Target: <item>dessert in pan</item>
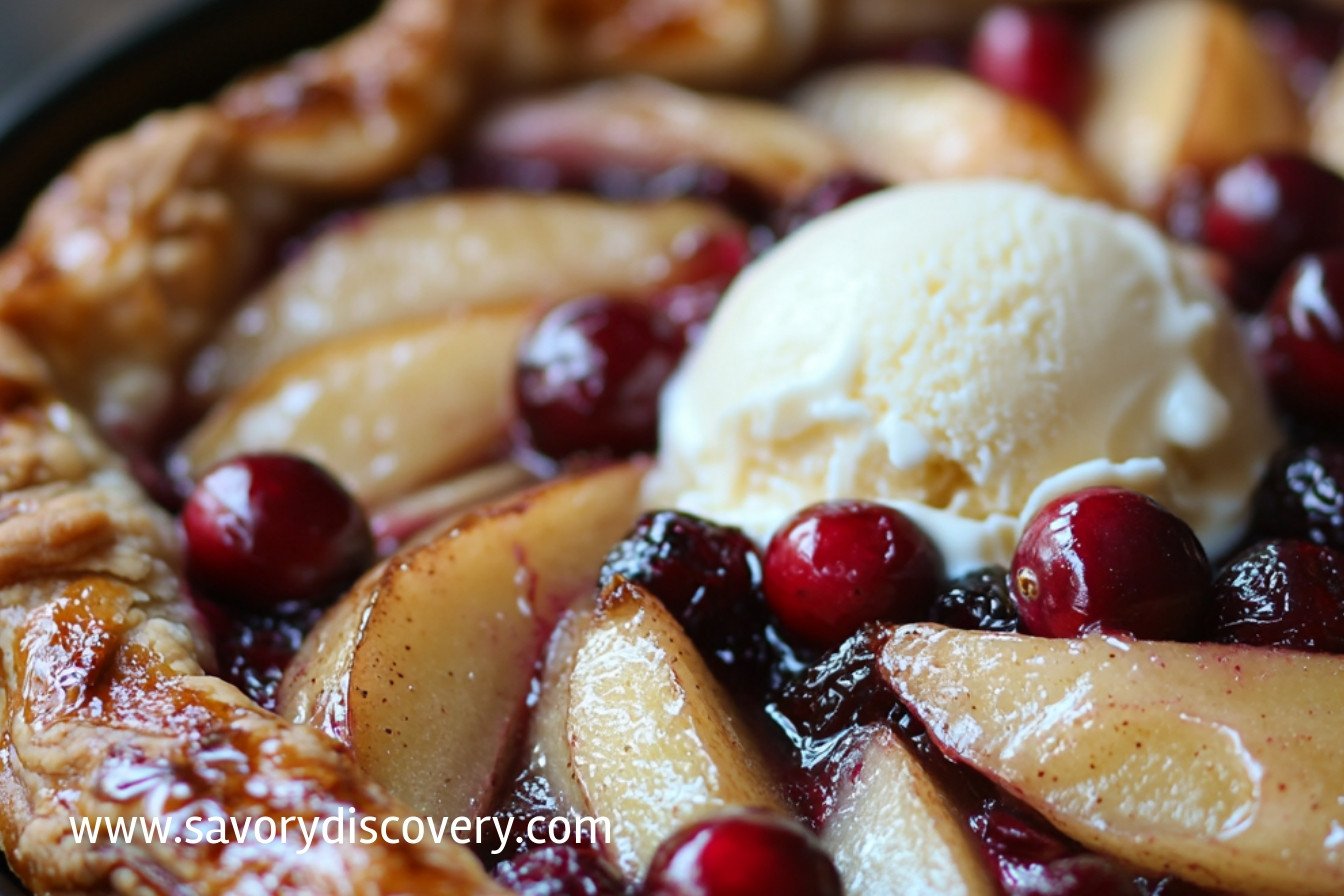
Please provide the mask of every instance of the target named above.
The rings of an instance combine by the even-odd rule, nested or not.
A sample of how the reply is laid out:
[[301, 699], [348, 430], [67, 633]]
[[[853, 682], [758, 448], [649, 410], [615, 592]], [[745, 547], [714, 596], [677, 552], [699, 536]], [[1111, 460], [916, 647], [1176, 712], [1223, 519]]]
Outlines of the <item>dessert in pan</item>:
[[[0, 842], [10, 866], [33, 892], [572, 894], [1323, 894], [1344, 892], [1344, 385], [1344, 61], [1344, 24], [1322, 6], [1248, 7], [1203, 0], [1003, 7], [977, 2], [393, 0], [341, 41], [241, 79], [207, 104], [161, 113], [91, 148], [40, 197], [0, 264]], [[190, 818], [380, 824], [410, 816], [488, 820], [607, 819], [606, 832], [561, 825], [549, 840], [182, 838]], [[78, 821], [159, 818], [170, 836], [76, 843]]]

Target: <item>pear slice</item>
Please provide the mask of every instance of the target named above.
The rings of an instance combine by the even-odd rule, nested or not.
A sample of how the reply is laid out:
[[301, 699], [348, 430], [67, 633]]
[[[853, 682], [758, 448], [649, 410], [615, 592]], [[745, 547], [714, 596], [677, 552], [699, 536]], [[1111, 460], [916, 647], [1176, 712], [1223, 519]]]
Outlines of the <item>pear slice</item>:
[[325, 617], [305, 641], [280, 688], [279, 712], [290, 719], [315, 725], [349, 745], [364, 772], [417, 811], [440, 816], [470, 816], [484, 811], [509, 772], [526, 722], [526, 705], [536, 665], [556, 621], [575, 600], [592, 596], [602, 557], [633, 526], [646, 462], [626, 462], [552, 482], [466, 516], [432, 541], [395, 555], [371, 572]]
[[886, 727], [874, 727], [855, 748], [840, 782], [833, 809], [821, 831], [822, 842], [834, 858], [847, 892], [869, 896], [994, 896], [999, 890], [987, 873], [977, 845], [963, 819], [941, 791], [940, 787], [902, 739]]
[[1110, 191], [1060, 122], [1035, 105], [1003, 94], [969, 76], [942, 68], [896, 65], [865, 65], [826, 73], [806, 83], [796, 95], [795, 105], [818, 125], [836, 135], [862, 168], [877, 177], [896, 182], [957, 178], [1000, 177], [1034, 181], [1064, 194], [1104, 199]]
[[1172, 175], [1184, 166], [1215, 170], [1262, 149], [1302, 147], [1306, 138], [1305, 114], [1279, 69], [1257, 43], [1246, 13], [1233, 5], [1213, 0], [1148, 0], [1123, 7], [1100, 25], [1095, 51], [1096, 85], [1082, 124], [1084, 145], [1094, 159], [1122, 189], [1129, 203], [1144, 210], [1154, 207], [1163, 197]]
[[676, 277], [677, 267], [707, 235], [739, 227], [711, 204], [681, 201], [650, 204], [618, 204], [577, 196], [530, 196], [488, 193], [430, 198], [369, 211], [354, 222], [327, 232], [258, 292], [247, 299], [195, 361], [187, 379], [190, 393], [206, 400], [237, 388], [276, 362], [307, 346], [369, 327], [429, 314], [522, 303], [551, 303], [586, 294], [638, 295]]
[[434, 479], [458, 474], [497, 455], [506, 442], [512, 411], [511, 388], [516, 348], [536, 313], [529, 307], [482, 309], [465, 313], [397, 322], [328, 341], [283, 360], [215, 407], [187, 438], [173, 463], [194, 478], [215, 463], [241, 453], [279, 450], [302, 454], [324, 465], [365, 504], [376, 504], [401, 495]]
[[535, 474], [511, 460], [501, 460], [439, 481], [404, 497], [376, 508], [369, 516], [369, 523], [380, 554], [386, 555], [404, 546], [421, 543], [438, 534], [440, 527], [451, 524], [457, 517], [483, 503], [496, 500], [537, 482]]
[[802, 193], [833, 173], [849, 167], [848, 155], [834, 138], [804, 118], [776, 104], [735, 97], [704, 95], [648, 78], [629, 78], [599, 83], [546, 98], [528, 100], [502, 110], [483, 123], [478, 147], [488, 156], [538, 157], [581, 166], [604, 164], [656, 171], [687, 162], [703, 163], [732, 171], [782, 199]]
[[999, 782], [1076, 840], [1154, 875], [1172, 874], [1216, 890], [1270, 894], [1323, 894], [1344, 892], [1344, 680], [1344, 657], [1245, 647], [1126, 641], [1098, 636], [1076, 639], [1046, 639], [915, 626], [896, 629], [880, 661], [886, 679], [946, 752]]
[[609, 818], [611, 826], [610, 856], [631, 879], [641, 876], [659, 844], [681, 826], [727, 807], [761, 807], [788, 813], [773, 784], [764, 758], [745, 730], [727, 694], [715, 680], [684, 631], [661, 602], [638, 587], [619, 580], [603, 596], [597, 616], [576, 647], [568, 680], [569, 699], [566, 728], [574, 786], [581, 796], [584, 814]]
[[1344, 174], [1344, 56], [1334, 62], [1326, 79], [1312, 103], [1311, 110], [1311, 124], [1310, 149], [1315, 158]]

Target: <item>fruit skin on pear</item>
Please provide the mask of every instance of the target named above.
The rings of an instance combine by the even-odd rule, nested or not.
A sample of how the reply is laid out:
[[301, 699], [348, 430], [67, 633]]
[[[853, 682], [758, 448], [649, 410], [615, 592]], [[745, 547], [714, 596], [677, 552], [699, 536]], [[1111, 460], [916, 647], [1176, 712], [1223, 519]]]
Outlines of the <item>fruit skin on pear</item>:
[[884, 725], [871, 725], [855, 745], [852, 757], [842, 766], [834, 808], [821, 831], [822, 842], [833, 856], [848, 893], [870, 896], [991, 896], [999, 891], [987, 871], [978, 846], [959, 812], [942, 792], [939, 784], [899, 735]]
[[658, 846], [682, 826], [730, 808], [754, 807], [790, 814], [773, 781], [769, 765], [732, 702], [671, 612], [647, 590], [618, 577], [603, 591], [595, 616], [578, 634], [568, 672], [568, 704], [565, 715], [565, 735], [569, 756], [558, 763], [573, 778], [555, 789], [578, 801], [581, 814], [610, 818], [612, 839], [606, 846], [610, 857], [632, 880], [642, 875]]
[[947, 754], [968, 764], [1024, 800], [1068, 836], [1152, 875], [1172, 874], [1213, 889], [1268, 894], [1339, 894], [1344, 886], [1344, 657], [1248, 647], [1129, 641], [1096, 635], [1077, 639], [1053, 639], [948, 629], [923, 623], [895, 629], [879, 663], [884, 677]]

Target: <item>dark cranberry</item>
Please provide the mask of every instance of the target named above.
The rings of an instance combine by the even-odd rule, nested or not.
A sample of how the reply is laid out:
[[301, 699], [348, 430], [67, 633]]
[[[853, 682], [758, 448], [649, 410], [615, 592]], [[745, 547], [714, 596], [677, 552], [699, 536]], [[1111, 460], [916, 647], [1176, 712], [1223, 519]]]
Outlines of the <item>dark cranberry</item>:
[[1009, 572], [1001, 567], [994, 566], [970, 572], [955, 580], [934, 599], [930, 617], [933, 622], [961, 629], [1015, 632], [1020, 627], [1016, 606], [1012, 598]]
[[1295, 540], [1274, 540], [1252, 547], [1232, 560], [1215, 582], [1215, 638], [1220, 642], [1279, 647], [1344, 654], [1344, 554], [1326, 546]]
[[1211, 575], [1205, 551], [1189, 526], [1150, 498], [1122, 488], [1100, 487], [1079, 491], [1051, 502], [1034, 517], [1024, 531], [1014, 556], [1012, 575], [1014, 594], [1024, 631], [1051, 637], [1073, 637], [1093, 630], [1155, 640], [1179, 639], [1193, 634], [1207, 617]]
[[1004, 5], [995, 8], [983, 17], [973, 39], [970, 54], [970, 66], [973, 73], [998, 89], [1035, 103], [1049, 110], [1066, 123], [1076, 120], [1087, 98], [1089, 59], [1084, 42], [1073, 20], [1066, 15], [1053, 10]]
[[217, 612], [209, 613], [219, 676], [237, 687], [265, 709], [274, 709], [279, 685], [285, 670], [297, 652], [304, 637], [316, 622], [321, 610], [314, 608], [281, 615], [243, 614], [237, 617]]
[[1215, 180], [1205, 211], [1203, 238], [1208, 246], [1227, 255], [1238, 267], [1267, 286], [1297, 257], [1305, 252], [1344, 245], [1344, 178], [1306, 157], [1285, 153], [1254, 155], [1223, 171]]
[[885, 188], [887, 184], [883, 181], [855, 171], [846, 171], [831, 176], [803, 195], [781, 207], [775, 215], [775, 231], [782, 236], [791, 233], [810, 221], [851, 202]]
[[592, 848], [554, 844], [536, 847], [500, 863], [493, 871], [494, 879], [520, 896], [622, 896], [626, 891], [618, 872]]
[[908, 517], [891, 508], [870, 502], [838, 501], [816, 504], [796, 514], [775, 533], [766, 553], [763, 582], [768, 604], [786, 628], [802, 639], [820, 646], [836, 645], [866, 622], [881, 620], [903, 622], [924, 619], [941, 575], [941, 558], [930, 540]]
[[877, 662], [885, 640], [881, 626], [867, 625], [783, 687], [767, 706], [767, 714], [777, 723], [796, 750], [803, 768], [813, 767], [828, 756], [839, 739], [856, 728], [873, 723], [893, 723], [903, 715], [893, 693], [879, 673]]
[[752, 251], [746, 236], [737, 230], [713, 235], [701, 242], [679, 266], [674, 281], [658, 291], [650, 298], [650, 304], [661, 310], [672, 323], [682, 330], [687, 344], [696, 342], [728, 286], [751, 259]]
[[1272, 459], [1255, 492], [1253, 532], [1260, 537], [1298, 538], [1344, 549], [1344, 444], [1320, 443], [1299, 447], [1288, 447], [1280, 450]]
[[761, 811], [739, 811], [687, 826], [662, 844], [653, 857], [642, 892], [644, 896], [780, 896], [842, 896], [842, 887], [834, 864], [813, 836], [795, 823]]
[[186, 540], [187, 568], [193, 584], [207, 596], [230, 603], [268, 609], [321, 604], [333, 598], [373, 561], [373, 541], [362, 508], [330, 474], [308, 460], [285, 454], [258, 454], [238, 457], [214, 467], [203, 476], [187, 500], [181, 518]]
[[1266, 315], [1267, 340], [1262, 350], [1265, 370], [1275, 394], [1283, 404], [1305, 419], [1326, 424], [1339, 424], [1344, 418], [1344, 250], [1305, 257], [1290, 269], [1279, 285]]
[[643, 515], [630, 533], [609, 552], [598, 577], [603, 587], [618, 575], [645, 587], [673, 612], [702, 653], [722, 672], [739, 671], [756, 681], [764, 676], [767, 654], [763, 641], [767, 615], [759, 589], [761, 561], [755, 544], [737, 528], [720, 526], [688, 514], [671, 511], [657, 511]]
[[566, 302], [547, 313], [520, 347], [514, 386], [524, 439], [533, 450], [556, 460], [578, 453], [604, 453], [626, 455], [655, 449], [657, 436], [658, 402], [662, 387], [679, 360], [685, 345], [678, 330], [658, 311], [639, 304], [602, 298]]

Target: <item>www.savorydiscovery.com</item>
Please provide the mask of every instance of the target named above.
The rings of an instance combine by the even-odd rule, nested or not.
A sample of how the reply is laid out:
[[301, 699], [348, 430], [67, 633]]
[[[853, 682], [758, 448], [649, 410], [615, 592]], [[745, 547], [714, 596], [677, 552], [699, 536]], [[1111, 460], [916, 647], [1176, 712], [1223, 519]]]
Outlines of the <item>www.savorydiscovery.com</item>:
[[70, 818], [72, 836], [76, 844], [170, 843], [190, 845], [252, 842], [261, 844], [298, 845], [300, 856], [319, 843], [333, 845], [387, 843], [453, 842], [462, 845], [488, 845], [492, 854], [502, 853], [510, 843], [540, 845], [553, 842], [610, 842], [610, 821], [604, 817], [535, 816], [530, 818], [498, 817], [363, 816], [341, 809], [335, 814], [320, 818], [258, 816], [240, 818], [217, 815], [97, 817]]

